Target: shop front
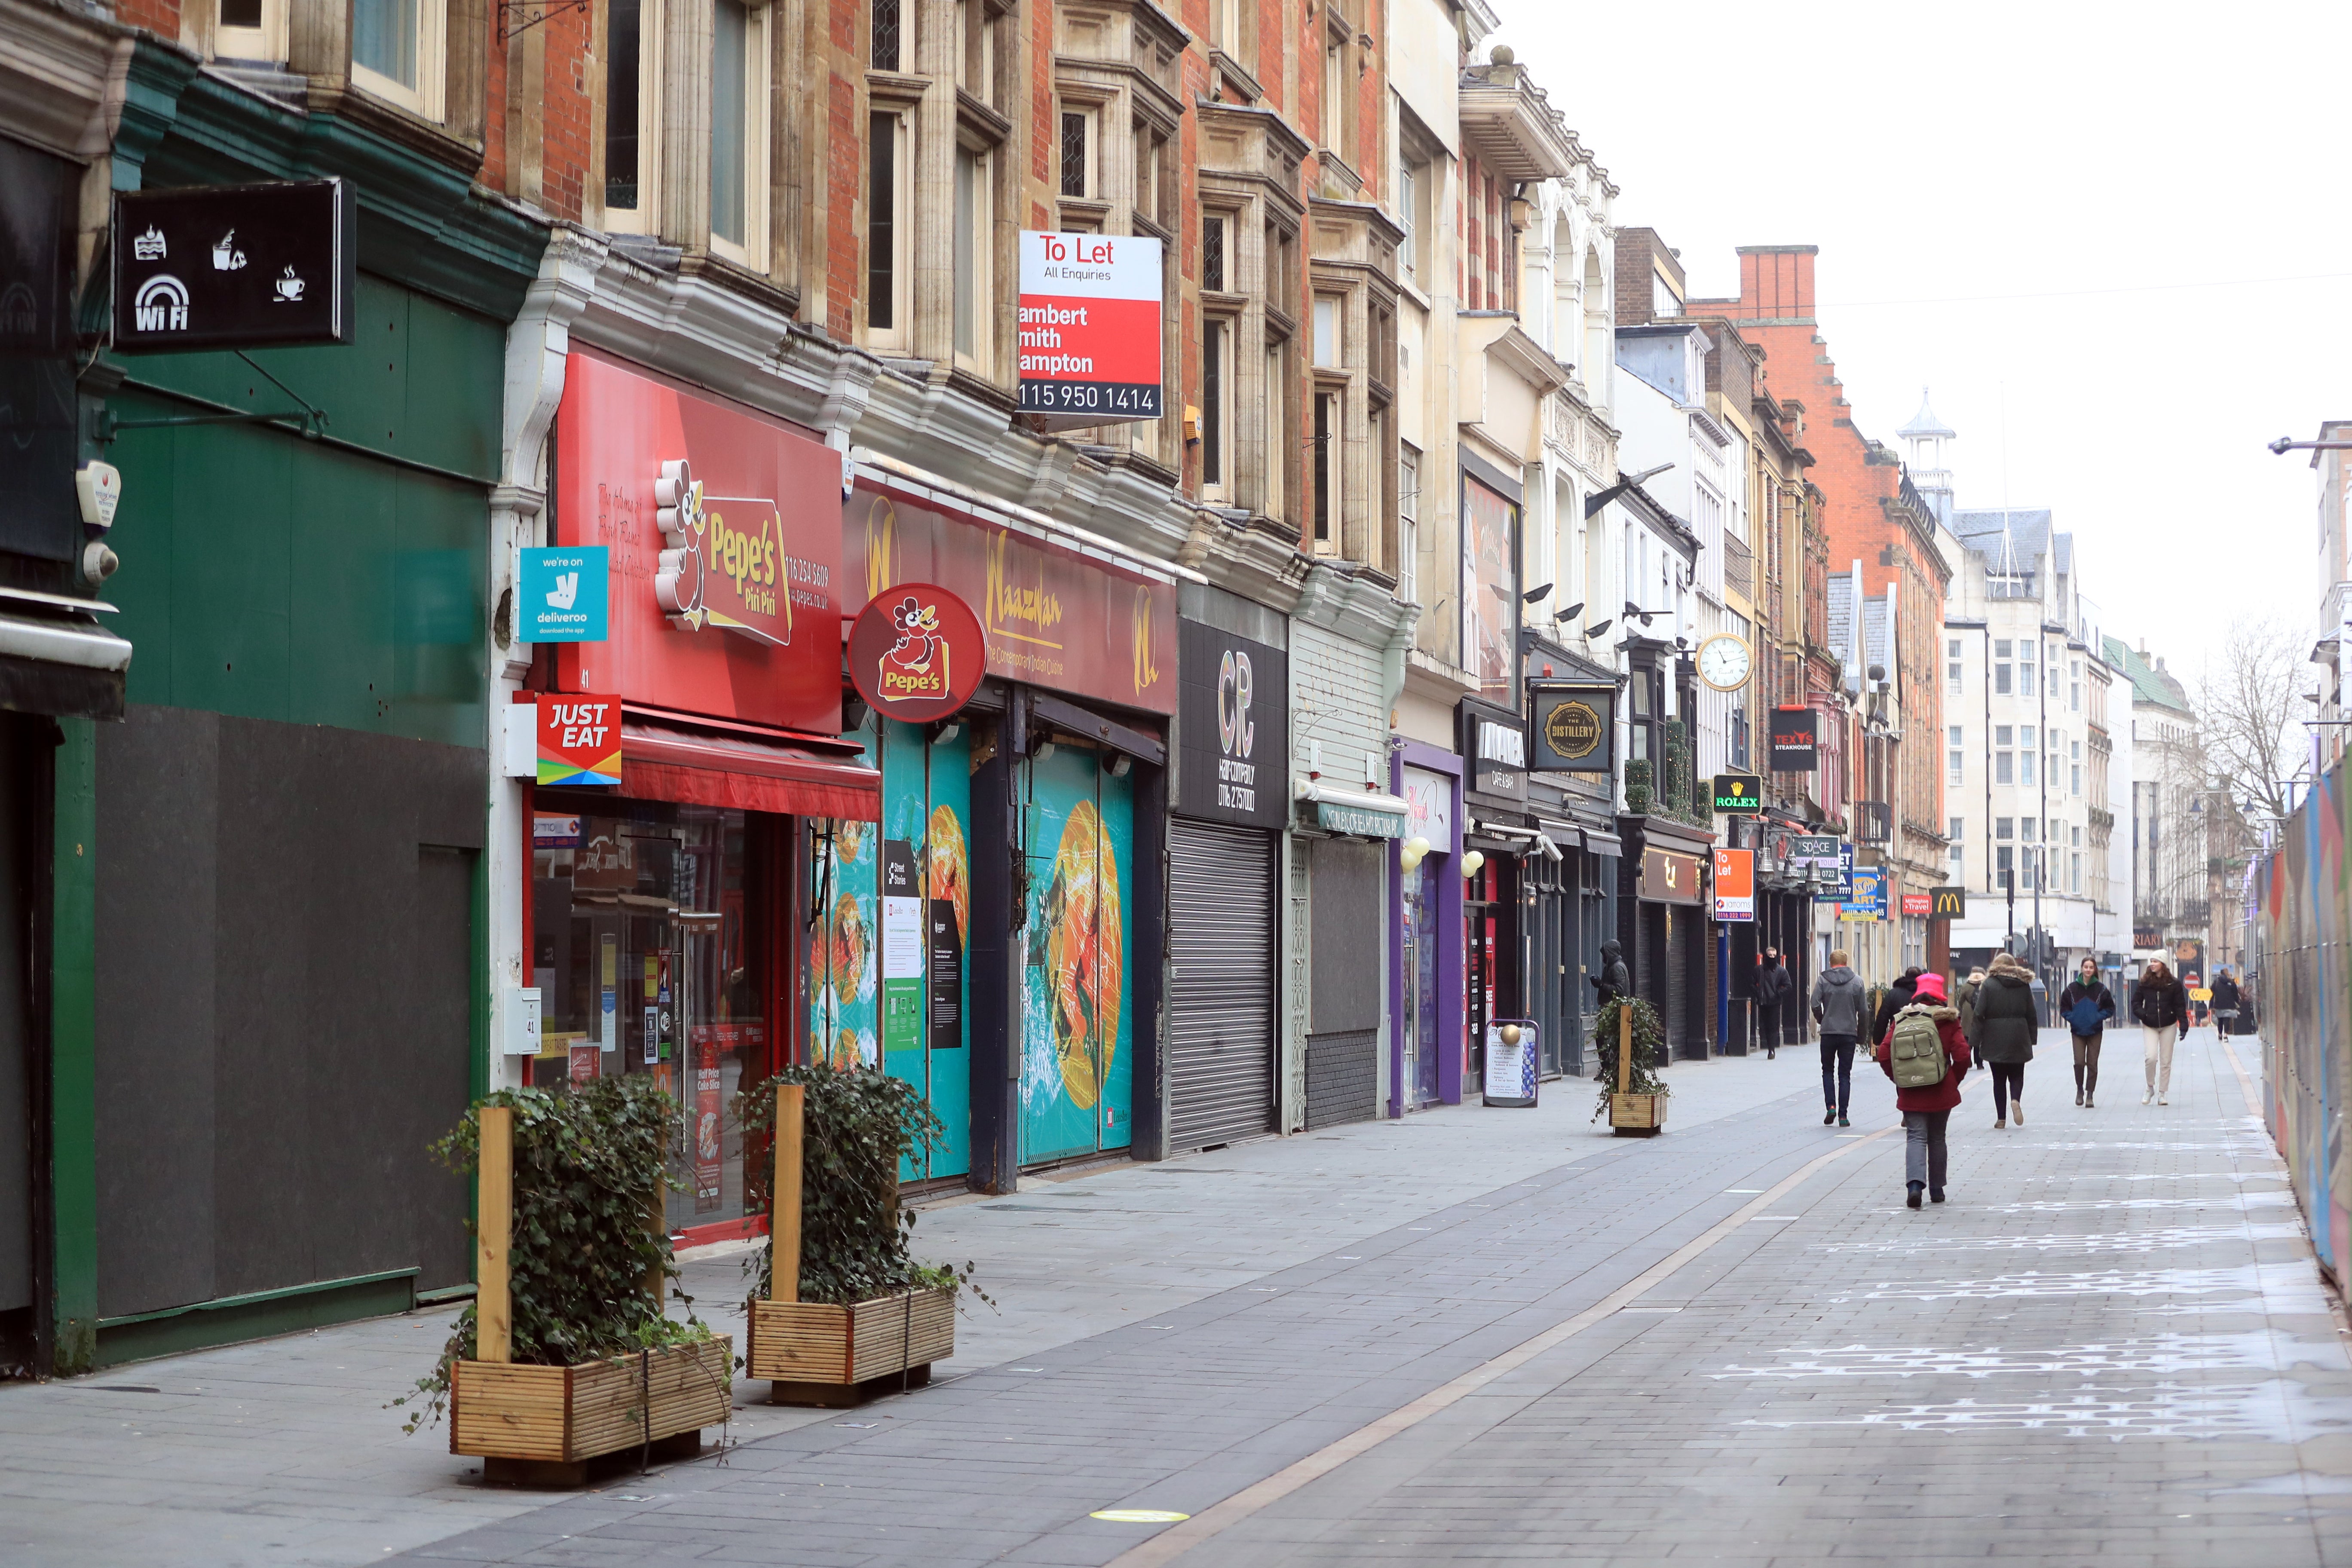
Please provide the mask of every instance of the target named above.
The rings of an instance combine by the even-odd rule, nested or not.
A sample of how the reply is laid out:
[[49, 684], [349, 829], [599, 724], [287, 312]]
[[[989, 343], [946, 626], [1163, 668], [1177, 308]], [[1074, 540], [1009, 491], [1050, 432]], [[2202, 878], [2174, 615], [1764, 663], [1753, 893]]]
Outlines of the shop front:
[[1283, 616], [1208, 586], [1187, 585], [1181, 592], [1176, 752], [1169, 827], [1168, 1149], [1189, 1152], [1279, 1131], [1279, 882], [1287, 818], [1289, 676]]
[[1622, 817], [1631, 886], [1622, 890], [1620, 935], [1638, 994], [1656, 1007], [1664, 1027], [1670, 1058], [1703, 1058], [1709, 1055], [1713, 994], [1708, 983], [1710, 925], [1704, 873], [1713, 847], [1712, 835], [1653, 816]]
[[1459, 870], [1461, 758], [1419, 742], [1403, 742], [1393, 767], [1393, 789], [1407, 804], [1406, 837], [1398, 848], [1391, 963], [1396, 981], [1391, 1002], [1392, 1029], [1387, 1113], [1392, 1117], [1439, 1103], [1458, 1103], [1461, 1098], [1463, 994], [1464, 879]]
[[1555, 857], [1540, 868], [1535, 891], [1531, 972], [1536, 976], [1534, 1014], [1543, 1027], [1545, 1071], [1580, 1075], [1586, 1070], [1585, 1044], [1598, 997], [1591, 980], [1601, 972], [1601, 944], [1614, 935], [1618, 863], [1622, 851], [1614, 816], [1616, 707], [1620, 688], [1614, 674], [1530, 633], [1526, 641], [1529, 812], [1536, 827]]
[[1537, 959], [1530, 944], [1541, 936], [1538, 888], [1552, 882], [1548, 863], [1559, 852], [1532, 826], [1528, 815], [1526, 730], [1520, 714], [1496, 702], [1465, 697], [1457, 707], [1458, 747], [1465, 764], [1463, 838], [1465, 1069], [1475, 1077], [1482, 1074], [1486, 1024], [1495, 1019], [1528, 1017]]
[[878, 1063], [920, 1087], [948, 1133], [906, 1179], [1010, 1191], [1022, 1170], [1127, 1152], [1164, 1154], [1166, 1095], [1160, 1047], [1168, 723], [1179, 702], [1176, 574], [1038, 515], [971, 494], [944, 479], [858, 453], [842, 538], [849, 566], [838, 595], [846, 614], [934, 584], [972, 609], [983, 640], [986, 674], [968, 704], [948, 719], [909, 723], [863, 702], [844, 734], [880, 773], [879, 822], [812, 825], [809, 1030], [835, 1061]]
[[797, 962], [812, 824], [870, 840], [882, 806], [877, 772], [840, 738], [840, 458], [787, 422], [684, 389], [622, 361], [579, 350], [571, 355], [556, 423], [555, 508], [556, 593], [590, 609], [579, 640], [541, 642], [509, 728], [508, 771], [528, 764], [530, 895], [523, 904], [526, 991], [507, 1007], [502, 1049], [525, 1082], [550, 1089], [611, 1077], [647, 1077], [677, 1104], [670, 1229], [697, 1241], [754, 1233], [764, 1222], [746, 1208], [746, 1142], [733, 1099], [810, 1052], [797, 1028], [804, 973]]

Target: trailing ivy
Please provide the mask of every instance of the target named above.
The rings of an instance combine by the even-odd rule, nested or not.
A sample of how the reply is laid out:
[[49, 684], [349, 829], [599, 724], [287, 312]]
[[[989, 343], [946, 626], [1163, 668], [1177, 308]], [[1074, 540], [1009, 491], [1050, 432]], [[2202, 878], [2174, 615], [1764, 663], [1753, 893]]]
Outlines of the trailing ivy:
[[[912, 1083], [870, 1067], [840, 1069], [822, 1062], [790, 1068], [735, 1099], [735, 1110], [749, 1141], [767, 1141], [773, 1133], [777, 1086], [795, 1083], [804, 1089], [799, 1300], [845, 1305], [913, 1288], [956, 1288], [971, 1285], [971, 1262], [961, 1268], [917, 1264], [908, 1247], [916, 1215], [898, 1202], [900, 1163], [944, 1142], [944, 1127]], [[772, 1159], [746, 1162], [746, 1207], [761, 1213], [772, 1205]], [[772, 1294], [772, 1245], [747, 1256], [744, 1267], [751, 1299], [766, 1299]]]
[[1665, 1095], [1671, 1092], [1669, 1086], [1656, 1075], [1655, 1068], [1665, 1044], [1664, 1030], [1655, 1008], [1646, 1001], [1636, 999], [1613, 999], [1601, 1009], [1595, 1029], [1599, 1094], [1593, 1121], [1609, 1111], [1610, 1095], [1617, 1090], [1617, 1058], [1621, 1026], [1619, 1008], [1631, 1005], [1633, 1024], [1633, 1084], [1630, 1092]]
[[[666, 1156], [676, 1104], [644, 1075], [593, 1079], [556, 1095], [534, 1089], [496, 1091], [476, 1105], [433, 1150], [452, 1171], [469, 1176], [479, 1173], [481, 1105], [504, 1106], [513, 1110], [513, 1209], [509, 1249], [511, 1360], [522, 1364], [572, 1365], [628, 1352], [709, 1339], [712, 1331], [690, 1314], [682, 1321], [667, 1318], [663, 1308], [678, 1272], [657, 1206], [671, 1185]], [[469, 1306], [461, 1315], [433, 1372], [393, 1405], [424, 1404], [405, 1426], [412, 1432], [441, 1415], [455, 1363], [476, 1356], [476, 1309]]]

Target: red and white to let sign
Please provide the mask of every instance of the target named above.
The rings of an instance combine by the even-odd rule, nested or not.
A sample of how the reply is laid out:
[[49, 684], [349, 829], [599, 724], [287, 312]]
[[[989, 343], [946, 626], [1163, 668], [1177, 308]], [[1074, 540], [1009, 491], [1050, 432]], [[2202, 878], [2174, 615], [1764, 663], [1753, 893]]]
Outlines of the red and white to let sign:
[[1022, 232], [1017, 342], [1020, 410], [1046, 416], [1049, 428], [1158, 418], [1162, 415], [1163, 257], [1161, 241], [1145, 237], [1027, 231]]

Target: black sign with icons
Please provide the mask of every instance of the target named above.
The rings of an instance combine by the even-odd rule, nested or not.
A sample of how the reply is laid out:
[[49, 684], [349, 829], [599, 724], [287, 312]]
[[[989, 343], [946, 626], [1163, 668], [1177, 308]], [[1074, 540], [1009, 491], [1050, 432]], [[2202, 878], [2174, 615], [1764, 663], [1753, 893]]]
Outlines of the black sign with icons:
[[356, 262], [356, 195], [349, 181], [324, 180], [117, 193], [111, 243], [114, 348], [126, 352], [178, 352], [351, 342], [355, 331]]
[[[1179, 621], [1179, 709], [1176, 731], [1176, 796], [1172, 809], [1186, 816], [1270, 828], [1280, 828], [1290, 807], [1287, 664], [1285, 650], [1201, 622]], [[1332, 782], [1355, 790], [1369, 787], [1344, 762], [1330, 770]], [[1376, 787], [1387, 789], [1384, 776]]]

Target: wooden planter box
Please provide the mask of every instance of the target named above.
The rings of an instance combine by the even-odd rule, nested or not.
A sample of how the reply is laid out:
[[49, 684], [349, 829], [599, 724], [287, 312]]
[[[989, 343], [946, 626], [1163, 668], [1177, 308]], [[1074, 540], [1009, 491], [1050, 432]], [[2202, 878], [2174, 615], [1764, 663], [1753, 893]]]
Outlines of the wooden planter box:
[[876, 1298], [845, 1306], [765, 1300], [750, 1303], [746, 1375], [772, 1381], [771, 1401], [779, 1404], [847, 1405], [901, 1385], [917, 1386], [929, 1382], [930, 1363], [953, 1355], [955, 1293], [948, 1289], [929, 1289]]
[[730, 1405], [731, 1341], [719, 1335], [709, 1341], [572, 1366], [550, 1366], [463, 1361], [454, 1368], [449, 1401], [450, 1451], [485, 1458], [487, 1479], [578, 1484], [585, 1479], [587, 1460], [651, 1446], [660, 1457], [677, 1458], [699, 1449], [699, 1429], [726, 1423]]
[[1661, 1094], [1612, 1092], [1610, 1096], [1610, 1119], [1612, 1129], [1621, 1135], [1654, 1136], [1662, 1131], [1665, 1096]]

